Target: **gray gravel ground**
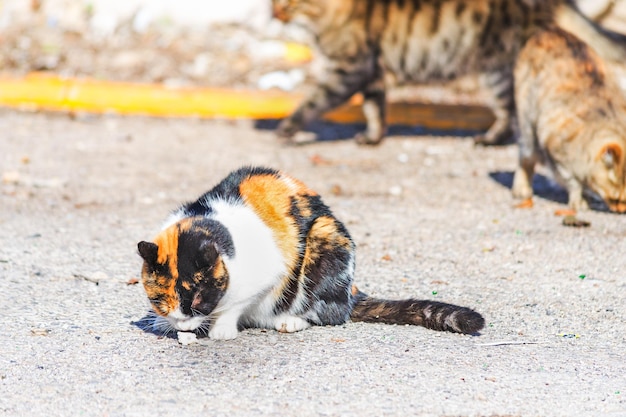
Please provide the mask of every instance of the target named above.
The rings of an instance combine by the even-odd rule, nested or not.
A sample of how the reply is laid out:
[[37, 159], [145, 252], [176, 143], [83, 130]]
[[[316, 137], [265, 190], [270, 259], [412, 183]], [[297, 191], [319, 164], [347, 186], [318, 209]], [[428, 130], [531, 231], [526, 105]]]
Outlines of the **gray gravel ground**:
[[[467, 137], [395, 136], [376, 148], [360, 148], [350, 141], [321, 142], [299, 147], [280, 147], [270, 131], [254, 130], [253, 123], [108, 117], [70, 117], [1, 111], [0, 172], [3, 176], [0, 197], [0, 287], [2, 307], [0, 341], [0, 416], [284, 415], [327, 416], [626, 416], [626, 216], [594, 211], [580, 215], [592, 223], [590, 228], [565, 228], [554, 212], [565, 207], [562, 193], [546, 180], [538, 181], [542, 191], [533, 209], [514, 209], [508, 186], [516, 159], [516, 146], [475, 148]], [[243, 331], [235, 341], [216, 342], [201, 338], [199, 343], [183, 346], [173, 337], [162, 337], [141, 328], [149, 307], [141, 285], [126, 285], [139, 275], [140, 263], [135, 242], [153, 237], [169, 210], [207, 190], [231, 170], [243, 164], [266, 164], [288, 171], [322, 193], [336, 215], [346, 223], [358, 245], [357, 282], [369, 294], [394, 298], [417, 296], [471, 306], [485, 315], [488, 325], [479, 337], [440, 333], [419, 328], [355, 323], [288, 334], [255, 329]]]

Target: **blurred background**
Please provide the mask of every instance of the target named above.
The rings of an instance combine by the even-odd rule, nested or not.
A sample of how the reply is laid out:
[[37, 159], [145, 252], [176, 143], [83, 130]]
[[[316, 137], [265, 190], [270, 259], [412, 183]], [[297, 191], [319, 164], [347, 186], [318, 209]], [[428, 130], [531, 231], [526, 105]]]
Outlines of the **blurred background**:
[[[175, 86], [201, 85], [240, 88], [270, 87], [277, 83], [283, 88], [292, 89], [303, 82], [304, 74], [302, 63], [308, 56], [299, 57], [297, 52], [289, 54], [287, 39], [298, 40], [298, 35], [284, 28], [280, 22], [272, 19], [269, 0], [230, 0], [226, 2], [189, 0], [1, 0], [0, 5], [0, 71], [5, 75], [24, 75], [33, 71], [46, 71], [68, 77], [91, 77], [108, 80], [159, 83]], [[282, 73], [268, 76], [274, 70]]]
[[[199, 86], [226, 87], [234, 89], [278, 89], [302, 93], [315, 74], [315, 65], [308, 65], [312, 54], [306, 47], [306, 35], [271, 18], [270, 0], [201, 1], [197, 0], [0, 0], [0, 76], [19, 77], [35, 71], [46, 72], [64, 77], [86, 77], [105, 80], [163, 84], [171, 87]], [[442, 89], [437, 86], [424, 86], [405, 94], [418, 96], [421, 101], [451, 102], [455, 104], [480, 100], [479, 88], [474, 79], [460, 79]], [[610, 29], [626, 33], [626, 0], [579, 0], [580, 7], [588, 16]]]

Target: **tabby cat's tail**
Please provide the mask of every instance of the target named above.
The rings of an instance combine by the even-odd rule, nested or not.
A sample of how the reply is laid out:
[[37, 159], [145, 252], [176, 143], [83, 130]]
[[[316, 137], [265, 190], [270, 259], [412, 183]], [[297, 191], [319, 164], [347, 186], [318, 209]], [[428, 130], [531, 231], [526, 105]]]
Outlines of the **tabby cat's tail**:
[[406, 324], [422, 326], [433, 330], [446, 331], [469, 334], [475, 333], [482, 329], [485, 323], [484, 319], [480, 314], [469, 308], [434, 301], [410, 299], [402, 300], [388, 300], [373, 298], [361, 292], [354, 287], [354, 296], [356, 301], [350, 317], [352, 321], [358, 321], [391, 324]]
[[556, 22], [558, 26], [574, 35], [590, 46], [601, 58], [618, 63], [623, 63], [626, 58], [626, 36], [603, 28], [582, 14], [573, 0], [565, 0], [556, 11]]

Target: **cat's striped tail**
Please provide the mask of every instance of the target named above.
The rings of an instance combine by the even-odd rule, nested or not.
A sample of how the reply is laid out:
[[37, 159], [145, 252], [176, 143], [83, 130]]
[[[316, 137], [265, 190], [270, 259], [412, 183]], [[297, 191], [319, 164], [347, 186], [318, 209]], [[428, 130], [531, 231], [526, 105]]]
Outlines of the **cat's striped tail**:
[[469, 308], [454, 305], [435, 301], [410, 299], [402, 300], [389, 300], [372, 298], [353, 287], [353, 295], [356, 301], [350, 316], [351, 321], [358, 321], [391, 324], [406, 324], [422, 326], [433, 330], [472, 334], [477, 332], [483, 328], [485, 323], [484, 319], [480, 314]]
[[[565, 0], [557, 9], [555, 15], [555, 19], [558, 26], [574, 35], [590, 46], [602, 59], [614, 62], [621, 65], [626, 59], [626, 35], [606, 29], [591, 20], [582, 13], [574, 0]], [[614, 3], [610, 3], [608, 7], [613, 7]]]

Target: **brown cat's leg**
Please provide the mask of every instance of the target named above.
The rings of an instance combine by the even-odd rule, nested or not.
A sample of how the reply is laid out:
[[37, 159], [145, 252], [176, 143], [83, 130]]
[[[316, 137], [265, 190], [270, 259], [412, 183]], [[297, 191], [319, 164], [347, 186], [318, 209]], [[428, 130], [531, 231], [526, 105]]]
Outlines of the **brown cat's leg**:
[[372, 60], [369, 58], [364, 61], [352, 62], [338, 62], [330, 63], [331, 67], [326, 70], [323, 81], [318, 84], [308, 98], [289, 116], [280, 123], [276, 132], [278, 136], [289, 139], [308, 124], [316, 120], [324, 113], [344, 103], [354, 94], [364, 88], [372, 77], [373, 69]]
[[518, 140], [519, 152], [519, 165], [514, 175], [512, 190], [513, 197], [519, 199], [527, 199], [533, 197], [532, 181], [534, 174], [534, 169], [539, 158], [534, 127], [531, 121], [531, 115], [527, 114], [524, 107], [525, 102], [521, 102], [518, 109], [519, 136]]
[[519, 166], [515, 172], [513, 181], [512, 190], [513, 197], [519, 199], [525, 199], [532, 198], [533, 194], [532, 184], [532, 180], [534, 173], [534, 168], [536, 161], [534, 157], [520, 157], [520, 162]]
[[577, 211], [582, 210], [587, 210], [589, 207], [587, 202], [583, 196], [583, 186], [579, 180], [569, 173], [568, 172], [566, 178], [564, 174], [560, 169], [560, 174], [563, 178], [568, 192], [568, 204], [570, 208]]
[[493, 112], [496, 119], [486, 133], [475, 136], [474, 140], [476, 144], [489, 145], [495, 145], [503, 142], [509, 139], [513, 136], [513, 131], [511, 125], [511, 120], [515, 107], [513, 91], [513, 78], [510, 69], [506, 69], [497, 72], [486, 74], [482, 80], [491, 96], [489, 106]]
[[316, 120], [325, 112], [339, 105], [348, 100], [355, 91], [351, 91], [341, 87], [334, 90], [335, 87], [327, 85], [320, 85], [315, 88], [313, 93], [289, 116], [280, 123], [276, 132], [279, 137], [290, 139], [307, 125]]
[[386, 132], [386, 97], [384, 80], [381, 73], [375, 80], [367, 85], [363, 93], [364, 99], [362, 107], [367, 124], [365, 133], [358, 133], [355, 137], [357, 143], [363, 145], [378, 145], [382, 140]]

